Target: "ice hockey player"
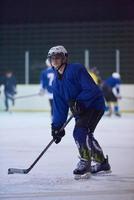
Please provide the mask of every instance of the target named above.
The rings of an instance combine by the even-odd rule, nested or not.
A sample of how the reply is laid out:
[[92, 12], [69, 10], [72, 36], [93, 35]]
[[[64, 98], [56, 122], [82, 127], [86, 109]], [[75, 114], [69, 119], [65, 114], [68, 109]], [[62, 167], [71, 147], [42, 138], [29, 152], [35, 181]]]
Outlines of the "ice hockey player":
[[112, 106], [113, 104], [114, 108], [114, 114], [119, 117], [121, 116], [121, 114], [119, 110], [118, 100], [121, 99], [120, 91], [120, 87], [121, 81], [120, 74], [116, 72], [114, 72], [113, 71], [112, 76], [109, 77], [103, 82], [102, 87], [103, 92], [106, 102], [107, 106], [106, 107], [106, 114], [107, 116], [111, 116], [113, 111]]
[[[73, 136], [79, 151], [80, 156], [80, 160], [76, 168], [73, 172], [76, 179], [87, 177], [92, 173], [96, 173], [102, 171], [110, 171], [110, 166], [107, 158], [105, 158], [102, 150], [96, 139], [95, 139], [93, 134], [96, 127], [99, 121], [103, 115], [105, 109], [105, 105], [102, 93], [91, 77], [88, 73], [84, 66], [78, 63], [72, 64], [68, 64], [68, 54], [66, 49], [62, 46], [55, 46], [50, 49], [48, 53], [48, 57], [52, 66], [53, 66], [55, 74], [53, 84], [53, 108], [52, 131], [52, 135], [55, 142], [57, 145], [65, 134], [65, 130], [59, 131], [67, 119], [69, 107], [72, 112], [75, 118], [75, 125], [73, 133]], [[91, 160], [92, 156], [97, 163], [91, 167]]]
[[4, 85], [4, 89], [5, 101], [5, 107], [6, 107], [5, 111], [9, 111], [9, 99], [12, 103], [13, 106], [15, 102], [14, 101], [14, 96], [17, 92], [16, 91], [16, 80], [15, 76], [14, 76], [12, 71], [11, 70], [7, 70], [4, 77], [3, 76], [2, 85]]
[[42, 71], [40, 76], [40, 80], [41, 88], [39, 94], [40, 95], [44, 95], [46, 90], [49, 100], [51, 112], [51, 116], [52, 116], [53, 108], [52, 110], [53, 104], [53, 97], [52, 88], [52, 84], [54, 77], [54, 71], [48, 59], [46, 59], [46, 64], [47, 68]]
[[[3, 82], [3, 78], [1, 74], [0, 75], [0, 86], [1, 86]], [[0, 93], [1, 95], [1, 90]]]

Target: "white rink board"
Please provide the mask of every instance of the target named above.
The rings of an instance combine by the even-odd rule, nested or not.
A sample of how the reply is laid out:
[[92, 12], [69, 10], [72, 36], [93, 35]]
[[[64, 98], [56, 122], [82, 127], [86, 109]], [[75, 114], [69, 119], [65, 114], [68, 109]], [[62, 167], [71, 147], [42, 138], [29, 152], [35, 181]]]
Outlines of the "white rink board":
[[[33, 97], [17, 99], [15, 105], [12, 109], [14, 111], [46, 111], [50, 110], [47, 93], [43, 96], [33, 96]], [[124, 86], [122, 83], [121, 87], [121, 91], [122, 99], [119, 102], [121, 111], [125, 111], [134, 112], [134, 85], [129, 85], [125, 84]], [[40, 89], [39, 85], [18, 85], [17, 88], [18, 93], [17, 93], [16, 97], [23, 96], [25, 96], [38, 93]], [[0, 97], [0, 110], [3, 110], [4, 108], [4, 99], [3, 92]], [[130, 99], [128, 98], [122, 98], [124, 97], [130, 97]], [[2, 92], [2, 89], [1, 90]]]

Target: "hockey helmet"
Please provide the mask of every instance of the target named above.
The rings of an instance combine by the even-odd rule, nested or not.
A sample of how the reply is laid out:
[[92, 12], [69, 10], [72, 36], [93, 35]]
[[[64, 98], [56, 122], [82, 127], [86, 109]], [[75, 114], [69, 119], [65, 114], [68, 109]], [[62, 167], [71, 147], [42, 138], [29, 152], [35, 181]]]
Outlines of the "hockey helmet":
[[65, 50], [64, 46], [57, 46], [53, 47], [49, 50], [48, 55], [49, 60], [51, 57], [56, 55], [59, 54], [60, 54], [67, 57], [68, 54], [66, 48]]
[[112, 75], [112, 77], [116, 79], [120, 79], [120, 74], [116, 72], [113, 72]]

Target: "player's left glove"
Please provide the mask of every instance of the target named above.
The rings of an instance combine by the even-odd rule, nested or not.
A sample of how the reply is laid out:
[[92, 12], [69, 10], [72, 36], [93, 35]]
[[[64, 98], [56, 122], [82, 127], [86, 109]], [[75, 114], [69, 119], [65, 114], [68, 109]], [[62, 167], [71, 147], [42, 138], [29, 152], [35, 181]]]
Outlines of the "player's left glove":
[[122, 99], [121, 95], [116, 95], [116, 97], [118, 100]]
[[17, 93], [16, 89], [14, 92], [14, 95], [18, 94]]
[[42, 87], [39, 92], [39, 95], [42, 96], [45, 94], [45, 91]]
[[60, 142], [62, 138], [65, 134], [65, 130], [63, 130], [65, 129], [61, 130], [61, 127], [54, 127], [52, 123], [52, 136], [54, 140], [55, 143], [58, 144]]

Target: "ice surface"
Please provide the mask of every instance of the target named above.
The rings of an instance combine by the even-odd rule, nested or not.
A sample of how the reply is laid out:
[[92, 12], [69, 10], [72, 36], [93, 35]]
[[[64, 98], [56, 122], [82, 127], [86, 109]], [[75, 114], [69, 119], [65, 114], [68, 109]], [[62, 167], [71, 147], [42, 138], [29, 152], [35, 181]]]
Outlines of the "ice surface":
[[39, 154], [51, 140], [50, 121], [50, 117], [49, 113], [14, 113], [10, 114], [1, 112], [0, 115], [0, 200], [9, 199], [18, 200], [22, 199], [27, 200], [40, 200], [44, 199], [51, 200], [90, 200], [101, 200], [99, 199], [108, 200], [134, 200], [134, 118], [134, 114], [124, 114], [121, 118], [116, 117], [106, 118], [104, 116], [97, 128], [95, 134], [103, 149], [105, 154], [108, 154], [112, 170], [112, 174], [108, 176], [93, 176], [88, 180], [82, 180], [78, 181], [74, 180], [72, 172], [78, 161], [77, 155], [78, 155], [77, 149], [72, 136], [74, 121], [72, 120], [66, 129], [66, 135], [60, 144], [53, 144], [30, 172], [26, 175], [20, 174], [7, 175], [7, 171], [9, 167], [18, 168], [28, 168], [37, 157]]

